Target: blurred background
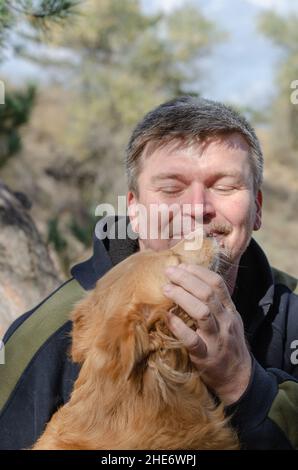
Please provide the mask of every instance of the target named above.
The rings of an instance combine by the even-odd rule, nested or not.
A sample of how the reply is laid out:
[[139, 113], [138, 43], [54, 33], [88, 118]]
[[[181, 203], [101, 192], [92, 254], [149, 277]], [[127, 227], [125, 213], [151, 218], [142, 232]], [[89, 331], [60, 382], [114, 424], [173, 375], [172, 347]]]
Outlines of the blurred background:
[[242, 111], [254, 125], [262, 144], [265, 157], [264, 212], [263, 228], [255, 235], [274, 266], [298, 277], [297, 257], [298, 149], [298, 104], [294, 104], [295, 82], [298, 78], [298, 0], [85, 0], [28, 0], [10, 1], [0, 0], [0, 101], [0, 140], [0, 336], [17, 316], [34, 306], [69, 276], [69, 267], [90, 255], [95, 218], [95, 207], [103, 201], [116, 205], [118, 195], [126, 193], [123, 159], [125, 146], [136, 122], [149, 110], [169, 98], [188, 93], [222, 101]]

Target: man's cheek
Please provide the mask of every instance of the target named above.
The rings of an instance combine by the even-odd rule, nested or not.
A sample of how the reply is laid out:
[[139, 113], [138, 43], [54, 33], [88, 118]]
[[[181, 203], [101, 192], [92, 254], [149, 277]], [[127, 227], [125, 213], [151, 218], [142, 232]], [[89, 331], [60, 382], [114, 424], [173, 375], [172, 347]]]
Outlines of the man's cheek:
[[235, 195], [235, 197], [228, 198], [222, 208], [223, 213], [225, 213], [227, 217], [233, 225], [237, 225], [240, 226], [244, 224], [251, 216], [253, 205], [252, 199], [244, 194], [241, 198], [240, 195]]
[[236, 223], [230, 222], [233, 226], [232, 232], [226, 237], [225, 242], [225, 247], [231, 254], [232, 258], [236, 260], [239, 256], [243, 254], [249, 243], [251, 236], [252, 231], [249, 219], [238, 221], [237, 225]]
[[227, 221], [233, 226], [232, 235], [237, 234], [239, 237], [242, 233], [245, 239], [246, 236], [250, 236], [253, 229], [255, 216], [251, 206], [244, 203], [241, 207], [241, 203], [235, 203], [229, 207], [231, 211], [229, 214], [230, 217], [226, 217]]

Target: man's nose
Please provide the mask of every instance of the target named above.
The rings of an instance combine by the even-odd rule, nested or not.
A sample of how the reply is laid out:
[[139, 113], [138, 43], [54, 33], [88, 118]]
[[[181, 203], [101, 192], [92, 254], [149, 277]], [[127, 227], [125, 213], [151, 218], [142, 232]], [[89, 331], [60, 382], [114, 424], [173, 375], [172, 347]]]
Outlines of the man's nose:
[[193, 185], [190, 204], [191, 204], [191, 213], [192, 217], [198, 217], [198, 215], [204, 219], [209, 218], [215, 215], [215, 209], [210, 192], [209, 192], [207, 187], [202, 184], [198, 183]]

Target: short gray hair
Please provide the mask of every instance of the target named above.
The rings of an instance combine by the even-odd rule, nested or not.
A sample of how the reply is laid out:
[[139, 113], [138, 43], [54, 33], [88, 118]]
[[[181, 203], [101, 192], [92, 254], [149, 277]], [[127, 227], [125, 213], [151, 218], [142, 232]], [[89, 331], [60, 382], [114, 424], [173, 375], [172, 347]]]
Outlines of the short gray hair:
[[204, 139], [208, 137], [236, 132], [242, 135], [249, 145], [253, 176], [254, 188], [256, 192], [261, 187], [263, 179], [263, 156], [260, 144], [253, 128], [246, 119], [231, 107], [215, 101], [189, 96], [182, 96], [166, 102], [149, 112], [137, 125], [133, 131], [126, 149], [126, 157], [125, 162], [128, 185], [128, 189], [138, 194], [138, 177], [141, 171], [141, 157], [148, 142], [155, 142], [161, 145], [165, 142], [177, 138], [197, 138]]

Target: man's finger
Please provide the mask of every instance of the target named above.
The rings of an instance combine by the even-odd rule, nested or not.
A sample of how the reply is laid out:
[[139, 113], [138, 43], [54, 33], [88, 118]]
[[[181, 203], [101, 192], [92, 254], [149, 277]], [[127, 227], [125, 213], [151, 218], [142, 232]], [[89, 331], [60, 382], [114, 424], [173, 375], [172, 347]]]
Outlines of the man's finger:
[[173, 314], [169, 312], [167, 316], [167, 322], [170, 329], [177, 339], [183, 343], [190, 353], [194, 355], [199, 358], [205, 358], [207, 355], [207, 347], [204, 341], [200, 337], [197, 333], [196, 333], [183, 322], [180, 318]]
[[181, 287], [173, 284], [167, 284], [164, 288], [165, 295], [169, 297], [177, 304], [191, 317], [197, 322], [197, 326], [206, 333], [210, 335], [218, 333], [218, 324], [215, 319], [209, 307]]
[[223, 278], [218, 274], [210, 270], [203, 266], [197, 265], [190, 265], [183, 264], [179, 266], [186, 270], [187, 272], [191, 273], [196, 276], [198, 280], [205, 283], [212, 289], [217, 293], [219, 301], [221, 302], [223, 306], [227, 308], [231, 308], [232, 303], [229, 291], [227, 286]]
[[209, 303], [214, 294], [212, 290], [208, 284], [199, 278], [193, 273], [183, 268], [179, 266], [172, 266], [166, 269], [166, 273], [171, 281], [172, 282], [182, 287], [187, 291], [194, 296], [198, 298], [205, 303]]

